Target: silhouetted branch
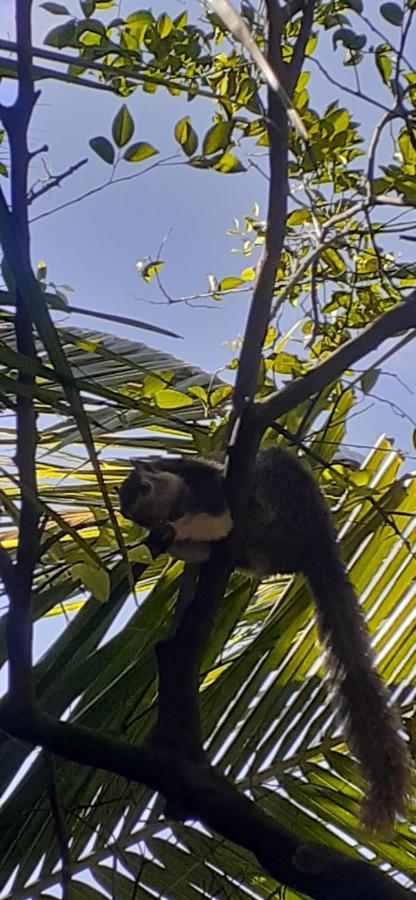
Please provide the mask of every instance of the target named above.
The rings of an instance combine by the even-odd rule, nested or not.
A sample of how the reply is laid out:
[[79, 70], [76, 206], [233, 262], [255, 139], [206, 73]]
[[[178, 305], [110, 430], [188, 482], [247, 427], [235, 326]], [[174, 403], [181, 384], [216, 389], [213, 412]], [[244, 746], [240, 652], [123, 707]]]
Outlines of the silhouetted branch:
[[409, 329], [416, 329], [416, 291], [410, 298], [381, 315], [354, 338], [347, 342], [315, 368], [286, 385], [281, 391], [272, 393], [266, 398], [256, 403], [254, 415], [257, 426], [263, 430], [273, 421], [322, 390], [339, 377], [359, 360], [378, 347], [384, 340]]
[[[37, 428], [33, 392], [34, 376], [19, 369], [17, 380], [17, 438], [16, 461], [21, 489], [21, 501], [17, 558], [12, 582], [9, 586], [9, 608], [7, 632], [9, 655], [10, 690], [16, 704], [28, 708], [33, 704], [31, 594], [33, 576], [38, 554], [38, 520], [36, 466]], [[7, 207], [3, 195], [0, 196], [0, 239], [14, 281], [16, 273], [30, 265], [30, 248], [27, 206], [27, 185], [30, 156], [27, 143], [28, 126], [37, 97], [34, 88], [31, 67], [31, 0], [22, 0], [17, 5], [16, 15], [18, 94], [12, 106], [1, 108], [1, 117], [8, 135], [11, 159], [11, 213]], [[36, 359], [31, 308], [27, 298], [17, 285], [15, 289], [16, 303], [16, 343], [18, 352], [29, 359]], [[12, 240], [8, 242], [6, 234], [12, 235]]]
[[77, 171], [88, 162], [88, 158], [84, 158], [69, 167], [63, 172], [55, 176], [50, 176], [45, 184], [37, 190], [32, 188], [28, 196], [27, 205], [29, 205], [54, 188], [60, 186], [63, 181]]
[[170, 808], [185, 808], [188, 815], [251, 852], [269, 875], [294, 889], [320, 900], [350, 900], [351, 896], [356, 900], [409, 900], [413, 895], [375, 867], [332, 850], [293, 837], [203, 759], [191, 761], [187, 756], [166, 747], [139, 748], [113, 737], [105, 736], [92, 729], [56, 721], [41, 712], [31, 719], [17, 714], [16, 709], [3, 703], [0, 707], [0, 728], [14, 736], [45, 748], [73, 762], [114, 773], [158, 791], [166, 797]]

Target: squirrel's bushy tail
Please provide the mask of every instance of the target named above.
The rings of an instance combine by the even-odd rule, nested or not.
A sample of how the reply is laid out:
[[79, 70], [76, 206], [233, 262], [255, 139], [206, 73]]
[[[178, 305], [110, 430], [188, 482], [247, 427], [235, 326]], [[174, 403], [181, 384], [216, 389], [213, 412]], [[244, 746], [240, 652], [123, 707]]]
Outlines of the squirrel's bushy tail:
[[358, 601], [341, 561], [334, 553], [331, 559], [325, 559], [325, 567], [313, 562], [305, 572], [314, 594], [317, 611], [319, 632], [327, 654], [330, 668], [340, 700], [341, 712], [345, 718], [349, 745], [361, 764], [369, 789], [362, 813], [362, 822], [372, 830], [388, 833], [397, 813], [403, 813], [410, 772], [409, 757], [405, 741], [398, 732], [399, 720], [394, 708], [390, 707], [388, 693], [375, 668], [368, 634]]

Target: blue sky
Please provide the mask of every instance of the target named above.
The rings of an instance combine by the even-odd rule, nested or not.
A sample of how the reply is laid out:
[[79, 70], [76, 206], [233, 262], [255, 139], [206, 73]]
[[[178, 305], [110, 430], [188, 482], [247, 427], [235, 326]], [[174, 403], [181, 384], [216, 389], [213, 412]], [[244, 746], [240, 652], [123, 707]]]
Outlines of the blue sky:
[[[32, 261], [46, 260], [51, 281], [70, 284], [75, 291], [68, 298], [76, 305], [135, 317], [170, 328], [184, 336], [180, 342], [117, 326], [117, 332], [173, 353], [212, 371], [227, 362], [232, 354], [223, 344], [236, 338], [243, 330], [248, 301], [247, 295], [234, 295], [212, 309], [194, 308], [181, 304], [156, 306], [144, 301], [159, 297], [157, 290], [140, 280], [135, 269], [136, 260], [156, 256], [158, 248], [168, 232], [162, 255], [166, 263], [162, 281], [172, 298], [207, 290], [207, 274], [237, 274], [252, 261], [230, 253], [236, 242], [225, 234], [235, 217], [247, 215], [256, 201], [264, 213], [267, 181], [254, 171], [232, 176], [197, 171], [181, 163], [144, 173], [145, 166], [121, 163], [117, 176], [138, 172], [137, 179], [110, 187], [64, 210], [50, 214], [55, 207], [107, 181], [110, 170], [89, 148], [88, 139], [96, 134], [110, 134], [112, 120], [121, 101], [109, 94], [50, 81], [43, 83], [31, 130], [31, 149], [47, 144], [50, 149], [35, 159], [32, 169], [33, 180], [44, 176], [44, 164], [54, 173], [61, 172], [87, 155], [89, 163], [32, 207], [32, 216], [50, 213], [32, 225]], [[201, 133], [211, 122], [212, 108], [207, 100], [199, 99], [190, 105], [183, 99], [175, 99], [161, 91], [151, 98], [138, 91], [127, 102], [136, 124], [135, 139], [152, 142], [160, 151], [160, 160], [178, 151], [172, 130], [179, 117], [189, 113]], [[382, 430], [396, 435], [398, 445], [410, 449], [411, 423], [382, 402], [370, 407], [368, 401], [363, 404], [363, 412], [351, 425], [351, 440], [370, 445]], [[413, 396], [394, 377], [385, 377], [377, 383], [376, 394], [394, 401], [412, 417]], [[412, 389], [415, 385], [412, 349], [395, 359], [389, 370], [399, 376]], [[44, 33], [64, 20], [50, 15], [34, 4], [34, 42], [40, 46]], [[318, 109], [337, 97], [333, 88], [320, 77], [313, 76], [313, 105]], [[0, 35], [13, 37], [14, 0], [0, 0]], [[341, 51], [336, 55], [324, 43], [322, 60], [345, 82], [350, 71], [340, 68]], [[184, 8], [178, 0], [165, 5], [158, 1], [151, 6], [156, 11], [169, 7], [171, 14], [177, 14]], [[371, 125], [371, 110], [361, 104], [354, 111], [358, 119]], [[134, 0], [121, 0], [121, 15], [138, 7]], [[70, 320], [86, 327], [100, 327], [89, 318]], [[1, 99], [11, 100], [10, 87], [0, 88]], [[75, 0], [66, 0], [71, 13], [77, 14], [78, 6]], [[368, 85], [374, 94], [378, 85]]]

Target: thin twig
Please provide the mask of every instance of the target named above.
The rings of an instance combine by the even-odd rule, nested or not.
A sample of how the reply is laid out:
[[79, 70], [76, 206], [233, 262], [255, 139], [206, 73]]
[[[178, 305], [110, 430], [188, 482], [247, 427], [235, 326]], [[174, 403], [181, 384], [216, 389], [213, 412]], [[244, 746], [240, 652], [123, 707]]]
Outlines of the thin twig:
[[63, 172], [55, 176], [50, 177], [46, 184], [37, 190], [36, 191], [33, 187], [29, 192], [27, 200], [27, 205], [30, 205], [40, 197], [54, 188], [59, 187], [64, 180], [69, 177], [88, 162], [88, 158], [83, 158], [78, 162], [70, 166]]
[[[29, 223], [31, 224], [72, 206], [98, 193], [112, 185], [128, 182], [146, 174], [156, 168], [168, 165], [173, 164], [173, 160], [178, 160], [178, 154], [175, 154], [162, 160], [158, 160], [141, 170], [130, 175], [117, 178], [112, 178], [98, 186], [80, 194], [76, 197], [57, 206], [52, 209], [31, 218]], [[186, 165], [186, 163], [179, 163], [182, 165]]]
[[387, 113], [390, 109], [379, 101], [365, 93], [353, 89], [334, 78], [330, 73], [327, 67], [324, 66], [317, 58], [312, 56], [310, 60], [319, 70], [329, 82], [338, 89], [358, 99], [370, 104], [375, 107], [377, 107]]
[[388, 123], [399, 116], [397, 109], [388, 111], [384, 114], [374, 130], [370, 143], [368, 154], [367, 178], [368, 186], [367, 188], [369, 197], [373, 195], [373, 187], [375, 163], [377, 149], [383, 130]]

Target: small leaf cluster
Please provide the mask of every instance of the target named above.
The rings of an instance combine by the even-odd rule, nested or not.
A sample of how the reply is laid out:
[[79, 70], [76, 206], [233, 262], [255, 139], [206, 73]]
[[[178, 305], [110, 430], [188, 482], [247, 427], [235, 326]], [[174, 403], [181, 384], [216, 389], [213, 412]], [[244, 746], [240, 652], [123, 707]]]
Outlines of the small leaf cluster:
[[188, 158], [191, 166], [201, 169], [211, 169], [226, 174], [240, 173], [245, 171], [245, 167], [237, 157], [229, 150], [233, 145], [232, 136], [235, 122], [220, 118], [207, 130], [202, 143], [202, 154], [198, 155], [196, 153], [199, 141], [197, 133], [192, 126], [190, 116], [185, 116], [177, 122], [174, 131], [175, 138]]
[[96, 154], [105, 162], [113, 166], [116, 161], [116, 147], [120, 150], [126, 147], [122, 155], [122, 159], [129, 162], [139, 163], [155, 155], [159, 152], [152, 144], [145, 141], [129, 143], [134, 133], [135, 127], [133, 119], [126, 105], [124, 103], [118, 111], [112, 123], [112, 132], [113, 144], [109, 139], [104, 136], [98, 136], [90, 139], [89, 144]]

